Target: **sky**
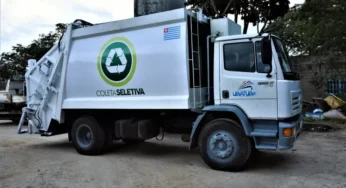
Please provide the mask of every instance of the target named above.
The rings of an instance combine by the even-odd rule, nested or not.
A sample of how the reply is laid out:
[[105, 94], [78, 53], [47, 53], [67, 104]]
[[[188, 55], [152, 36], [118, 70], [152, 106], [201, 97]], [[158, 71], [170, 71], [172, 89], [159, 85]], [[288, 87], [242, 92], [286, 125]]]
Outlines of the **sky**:
[[[134, 14], [134, 4], [133, 0], [0, 0], [0, 53], [11, 51], [12, 46], [19, 44], [28, 45], [33, 40], [38, 38], [39, 34], [44, 33], [49, 33], [49, 31], [54, 31], [56, 23], [70, 23], [77, 19], [82, 19], [92, 23], [99, 23], [119, 20], [123, 19], [132, 18]], [[291, 6], [297, 3], [302, 3], [306, 0], [291, 0]], [[253, 27], [250, 27], [248, 33], [257, 33], [257, 29]]]

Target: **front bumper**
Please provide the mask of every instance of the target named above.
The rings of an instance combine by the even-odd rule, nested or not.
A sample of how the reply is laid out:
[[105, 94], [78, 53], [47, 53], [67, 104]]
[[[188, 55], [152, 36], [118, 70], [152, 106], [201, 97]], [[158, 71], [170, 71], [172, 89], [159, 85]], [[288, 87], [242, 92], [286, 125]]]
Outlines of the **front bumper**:
[[[303, 125], [303, 117], [300, 115], [298, 119], [290, 121], [280, 122], [279, 123], [279, 139], [278, 144], [279, 150], [286, 150], [291, 149], [294, 145], [294, 143], [299, 135], [302, 129]], [[293, 135], [290, 137], [285, 137], [283, 134], [283, 129], [286, 128], [293, 128]]]

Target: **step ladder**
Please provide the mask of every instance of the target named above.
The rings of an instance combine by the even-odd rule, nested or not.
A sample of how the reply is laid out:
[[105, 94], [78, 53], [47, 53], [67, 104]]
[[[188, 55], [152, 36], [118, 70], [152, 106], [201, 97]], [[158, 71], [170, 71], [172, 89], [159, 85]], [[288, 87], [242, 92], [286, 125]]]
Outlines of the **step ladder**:
[[199, 38], [199, 23], [197, 19], [191, 16], [190, 19], [190, 24], [191, 52], [191, 57], [189, 57], [189, 61], [191, 65], [192, 70], [193, 88], [193, 107], [196, 108], [201, 108], [202, 106], [202, 95], [201, 74], [201, 62]]
[[35, 111], [29, 108], [23, 108], [22, 113], [22, 115], [19, 123], [17, 129], [17, 134], [21, 134], [25, 133], [34, 134], [39, 132], [39, 130], [34, 126], [30, 120], [28, 120], [28, 123], [27, 128], [25, 128], [23, 127], [25, 119], [26, 119], [28, 115], [27, 114], [29, 113], [34, 114], [35, 112]]

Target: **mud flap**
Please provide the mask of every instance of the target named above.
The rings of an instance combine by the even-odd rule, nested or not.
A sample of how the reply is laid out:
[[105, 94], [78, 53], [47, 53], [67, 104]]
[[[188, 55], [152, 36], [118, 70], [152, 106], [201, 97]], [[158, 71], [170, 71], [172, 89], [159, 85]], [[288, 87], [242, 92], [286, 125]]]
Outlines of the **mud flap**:
[[193, 124], [192, 131], [190, 137], [190, 146], [189, 148], [190, 150], [196, 147], [197, 147], [197, 141], [196, 136], [198, 136], [194, 134], [196, 134], [196, 131], [198, 127], [205, 116], [206, 114], [204, 111], [204, 113], [198, 116], [196, 120]]

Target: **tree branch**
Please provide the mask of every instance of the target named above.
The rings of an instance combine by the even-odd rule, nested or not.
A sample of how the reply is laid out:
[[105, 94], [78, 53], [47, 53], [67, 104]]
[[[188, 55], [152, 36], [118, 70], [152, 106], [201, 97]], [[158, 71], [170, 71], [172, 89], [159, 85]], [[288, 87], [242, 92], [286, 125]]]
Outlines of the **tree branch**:
[[224, 11], [222, 15], [220, 16], [224, 16], [228, 13], [227, 12], [229, 9], [231, 5], [234, 0], [229, 0], [229, 2]]
[[214, 0], [209, 0], [210, 3], [214, 11], [218, 18], [220, 16], [218, 11]]
[[249, 22], [244, 20], [244, 25], [243, 34], [247, 34], [248, 26], [249, 26]]
[[261, 22], [258, 22], [257, 25], [257, 33], [259, 34], [260, 33], [259, 28], [259, 23]]
[[[261, 34], [265, 29], [267, 25], [268, 21], [268, 20], [266, 20], [260, 32]], [[258, 25], [259, 25], [259, 24], [258, 23]]]
[[210, 14], [210, 12], [209, 12], [207, 4], [209, 3], [205, 2], [202, 6], [202, 7], [206, 12], [209, 16]]
[[238, 10], [236, 8], [236, 2], [235, 0], [233, 4], [234, 6], [234, 16], [235, 18], [234, 19], [235, 23], [238, 23]]

